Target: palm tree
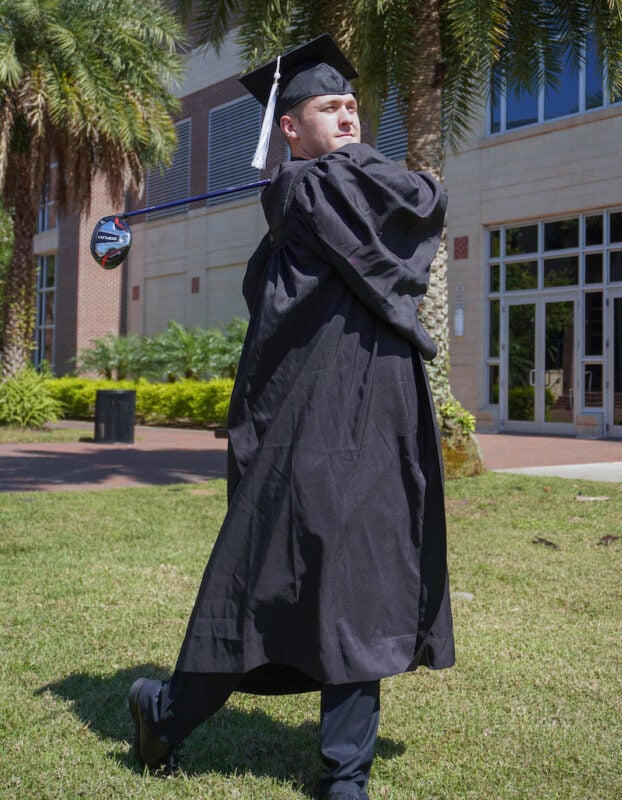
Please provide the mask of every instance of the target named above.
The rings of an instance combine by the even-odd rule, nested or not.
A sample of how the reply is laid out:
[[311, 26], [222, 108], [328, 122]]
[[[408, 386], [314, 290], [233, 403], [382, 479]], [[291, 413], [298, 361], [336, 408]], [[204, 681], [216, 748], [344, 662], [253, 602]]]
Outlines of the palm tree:
[[[194, 11], [199, 41], [219, 48], [236, 22], [243, 60], [251, 67], [326, 30], [331, 33], [362, 74], [356, 89], [365, 110], [374, 121], [390, 87], [396, 87], [402, 100], [408, 133], [407, 167], [427, 171], [442, 182], [445, 145], [455, 146], [463, 140], [480, 112], [491, 85], [491, 74], [520, 90], [555, 84], [568, 59], [576, 65], [584, 61], [587, 36], [593, 36], [602, 65], [606, 63], [611, 90], [618, 93], [622, 85], [622, 0], [389, 0], [320, 0], [314, 3], [243, 0], [195, 0]], [[447, 248], [444, 240], [433, 265], [430, 289], [421, 310], [422, 319], [439, 344], [439, 354], [429, 368], [431, 384], [445, 437], [454, 450], [469, 450], [474, 472], [482, 467], [473, 439], [455, 424], [456, 419], [467, 419], [452, 395], [449, 378], [449, 338], [447, 294]], [[188, 0], [177, 0], [181, 13], [190, 13], [192, 3]]]
[[128, 189], [140, 189], [144, 167], [166, 162], [175, 144], [175, 131], [170, 115], [178, 106], [169, 91], [182, 74], [178, 50], [183, 41], [181, 26], [174, 15], [157, 0], [0, 0], [0, 191], [12, 217], [14, 245], [3, 294], [3, 376], [14, 374], [29, 361], [35, 315], [36, 269], [32, 253], [39, 204], [52, 163], [57, 165], [56, 201], [60, 210], [88, 210], [94, 176], [104, 175], [113, 202], [122, 202]]
[[147, 356], [152, 371], [156, 377], [166, 376], [171, 383], [177, 380], [199, 380], [209, 374], [209, 365], [212, 347], [215, 335], [213, 331], [197, 327], [189, 328], [173, 320], [169, 320], [166, 329], [148, 340], [146, 344]]
[[[11, 220], [5, 208], [0, 203], [0, 309], [2, 306], [2, 300], [6, 279], [7, 271], [10, 263], [12, 252], [13, 233]], [[2, 350], [2, 332], [0, 328], [0, 354]]]

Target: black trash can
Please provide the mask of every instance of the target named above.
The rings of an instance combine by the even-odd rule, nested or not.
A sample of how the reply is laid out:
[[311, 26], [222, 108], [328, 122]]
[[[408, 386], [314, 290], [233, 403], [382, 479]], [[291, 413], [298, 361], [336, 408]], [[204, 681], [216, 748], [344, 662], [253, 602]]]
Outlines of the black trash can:
[[108, 443], [134, 443], [135, 414], [135, 400], [136, 392], [132, 390], [98, 390], [96, 393], [95, 424], [94, 438], [95, 442]]

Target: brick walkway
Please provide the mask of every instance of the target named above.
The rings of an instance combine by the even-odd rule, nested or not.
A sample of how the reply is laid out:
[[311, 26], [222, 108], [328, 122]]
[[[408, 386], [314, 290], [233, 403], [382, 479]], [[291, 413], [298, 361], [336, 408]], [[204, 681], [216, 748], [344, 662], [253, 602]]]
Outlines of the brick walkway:
[[[65, 443], [0, 445], [0, 491], [112, 488], [180, 483], [199, 483], [213, 478], [226, 476], [226, 439], [218, 438], [210, 431], [159, 428], [136, 426], [134, 445], [93, 443], [93, 423], [63, 422], [62, 426], [84, 430], [84, 441]], [[532, 474], [563, 475], [567, 477], [622, 481], [622, 441], [579, 440], [574, 438], [494, 434], [477, 434], [486, 468], [494, 470], [527, 471]]]
[[478, 434], [477, 439], [487, 468], [492, 470], [516, 468], [615, 462], [622, 461], [622, 440], [591, 440], [566, 437], [535, 436], [512, 434]]
[[156, 428], [136, 426], [134, 444], [96, 444], [93, 440], [94, 424], [64, 421], [61, 426], [84, 430], [84, 440], [76, 442], [39, 444], [0, 444], [0, 491], [83, 489], [162, 485], [177, 483], [197, 483], [218, 477], [226, 477], [227, 439], [216, 438], [213, 432], [181, 429]]
[[501, 434], [478, 434], [477, 438], [483, 455], [485, 465], [488, 469], [535, 475], [610, 482], [622, 482], [622, 440], [590, 440], [565, 437], [534, 436]]

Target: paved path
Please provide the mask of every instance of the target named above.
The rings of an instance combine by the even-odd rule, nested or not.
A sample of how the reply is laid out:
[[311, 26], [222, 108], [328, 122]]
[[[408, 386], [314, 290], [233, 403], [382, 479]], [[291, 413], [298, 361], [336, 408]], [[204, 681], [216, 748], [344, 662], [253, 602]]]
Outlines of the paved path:
[[216, 437], [212, 431], [158, 428], [136, 426], [134, 444], [103, 444], [93, 442], [94, 424], [64, 421], [61, 426], [84, 430], [83, 441], [39, 444], [0, 444], [0, 491], [83, 489], [162, 485], [177, 483], [197, 483], [218, 477], [226, 477], [226, 462], [227, 440]]
[[[136, 426], [134, 444], [96, 444], [93, 440], [93, 423], [65, 422], [60, 425], [84, 431], [84, 438], [78, 442], [38, 444], [0, 444], [0, 491], [112, 488], [180, 483], [199, 483], [217, 477], [226, 477], [226, 439], [217, 438], [212, 431], [162, 428]], [[596, 480], [622, 481], [622, 441], [579, 440], [574, 438], [492, 434], [477, 434], [485, 465], [488, 469]]]
[[622, 481], [622, 440], [591, 440], [566, 437], [534, 436], [511, 434], [478, 434], [477, 437], [486, 467], [492, 470], [535, 475], [552, 476], [601, 481], [618, 482]]

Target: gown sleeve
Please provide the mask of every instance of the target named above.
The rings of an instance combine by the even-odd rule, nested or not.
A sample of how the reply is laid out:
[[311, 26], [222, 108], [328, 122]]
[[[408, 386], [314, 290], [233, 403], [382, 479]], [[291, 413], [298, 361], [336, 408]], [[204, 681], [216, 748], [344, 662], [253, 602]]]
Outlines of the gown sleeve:
[[378, 317], [418, 346], [424, 358], [431, 359], [436, 353], [436, 346], [417, 318], [417, 310], [429, 284], [430, 266], [439, 245], [445, 217], [446, 196], [439, 184], [426, 174], [410, 172], [366, 145], [348, 145], [316, 161], [298, 187], [287, 219], [291, 234], [298, 237], [321, 258], [330, 262], [358, 299]]

